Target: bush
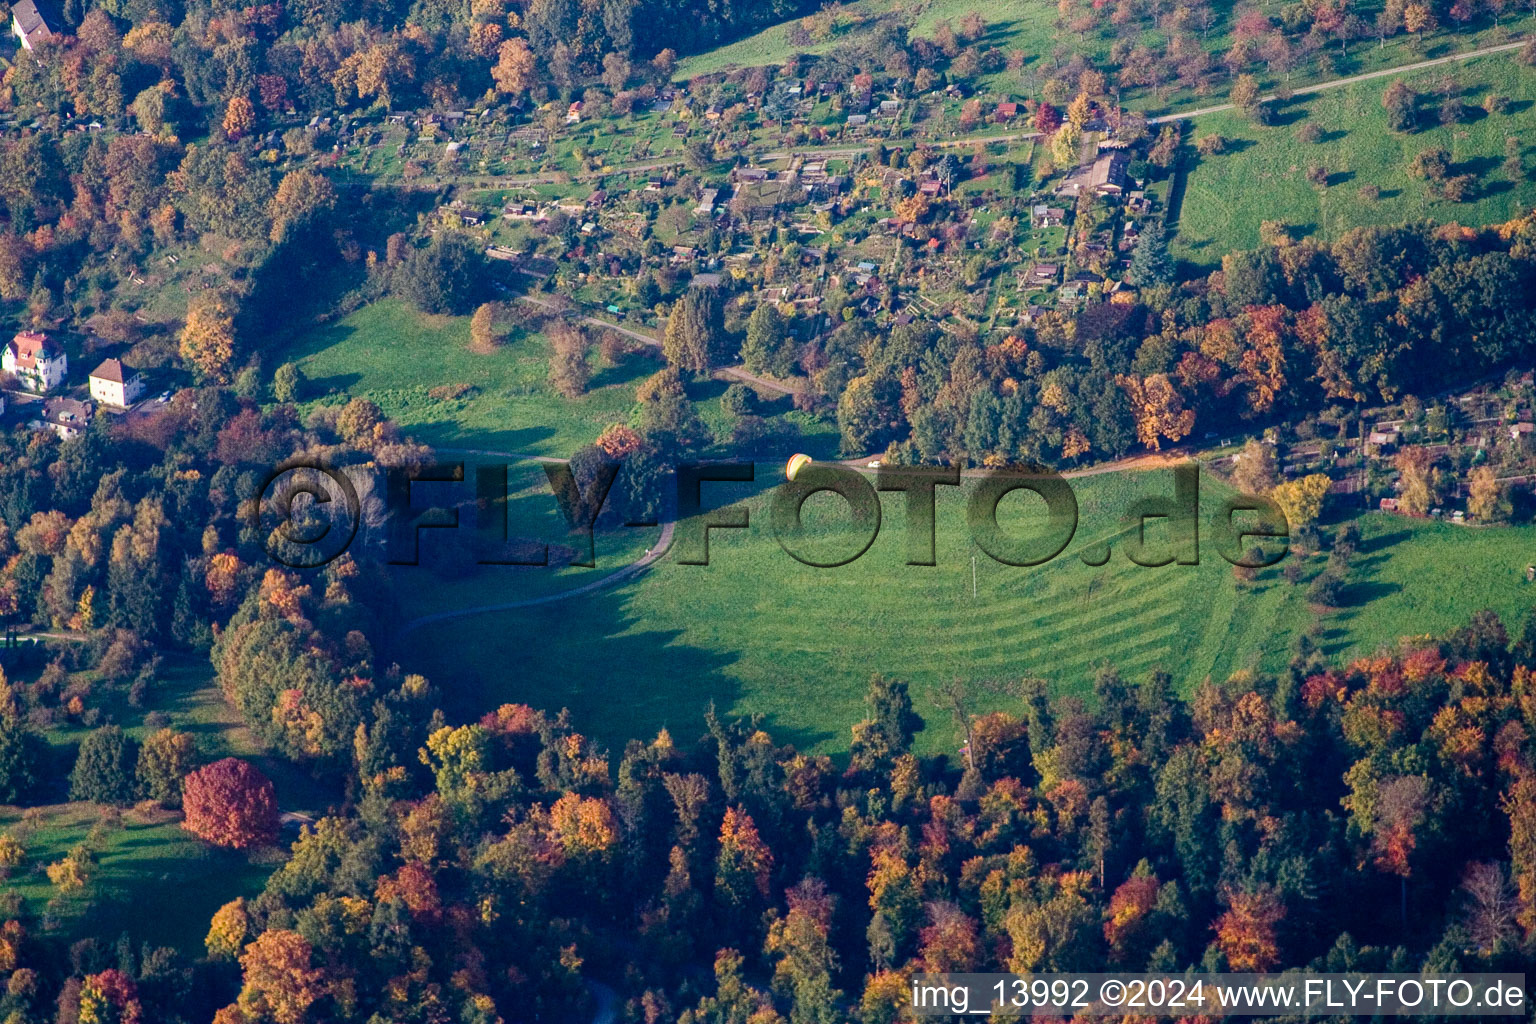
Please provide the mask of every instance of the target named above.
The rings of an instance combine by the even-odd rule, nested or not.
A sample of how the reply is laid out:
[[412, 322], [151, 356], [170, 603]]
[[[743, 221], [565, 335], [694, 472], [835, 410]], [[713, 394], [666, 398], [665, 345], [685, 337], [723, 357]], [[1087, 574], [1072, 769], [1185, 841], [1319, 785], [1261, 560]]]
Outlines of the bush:
[[1309, 588], [1307, 597], [1309, 601], [1315, 604], [1331, 607], [1338, 604], [1343, 592], [1343, 579], [1332, 571], [1324, 571], [1313, 582]]
[[1198, 138], [1195, 143], [1197, 151], [1204, 156], [1218, 155], [1224, 152], [1228, 143], [1224, 136], [1213, 133]]
[[745, 384], [738, 382], [728, 386], [722, 396], [721, 403], [723, 408], [728, 412], [736, 416], [750, 416], [756, 411], [757, 403], [757, 397], [754, 391]]

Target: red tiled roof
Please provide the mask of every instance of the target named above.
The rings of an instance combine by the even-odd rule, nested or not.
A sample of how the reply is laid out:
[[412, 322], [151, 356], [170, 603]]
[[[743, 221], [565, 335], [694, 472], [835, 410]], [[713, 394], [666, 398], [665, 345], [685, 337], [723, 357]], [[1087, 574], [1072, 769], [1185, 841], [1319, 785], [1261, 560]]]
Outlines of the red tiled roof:
[[24, 331], [15, 335], [9, 346], [14, 353], [17, 365], [23, 369], [34, 370], [40, 358], [44, 360], [55, 358], [59, 355], [58, 347], [48, 335], [37, 332]]

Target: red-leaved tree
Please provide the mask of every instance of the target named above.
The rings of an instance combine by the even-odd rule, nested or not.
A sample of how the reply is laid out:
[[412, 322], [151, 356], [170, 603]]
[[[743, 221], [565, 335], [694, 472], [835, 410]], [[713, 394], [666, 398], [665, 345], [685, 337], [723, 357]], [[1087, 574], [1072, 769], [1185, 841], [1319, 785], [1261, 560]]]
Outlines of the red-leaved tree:
[[243, 849], [268, 843], [276, 836], [278, 812], [272, 784], [260, 771], [245, 761], [231, 757], [218, 761], [188, 775], [184, 783], [183, 806], [185, 814], [184, 827], [198, 837], [217, 845]]

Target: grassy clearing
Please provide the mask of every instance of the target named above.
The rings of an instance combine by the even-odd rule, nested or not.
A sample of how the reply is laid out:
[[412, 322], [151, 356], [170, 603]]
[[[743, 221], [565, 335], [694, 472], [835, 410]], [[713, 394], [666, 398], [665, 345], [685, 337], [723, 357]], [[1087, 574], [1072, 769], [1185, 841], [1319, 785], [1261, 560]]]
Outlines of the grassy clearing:
[[[1226, 252], [1256, 247], [1262, 220], [1279, 220], [1300, 233], [1332, 238], [1358, 225], [1399, 223], [1423, 218], [1474, 225], [1502, 222], [1536, 205], [1536, 182], [1527, 176], [1512, 180], [1502, 169], [1506, 137], [1516, 137], [1527, 169], [1531, 162], [1529, 138], [1536, 129], [1536, 72], [1519, 64], [1512, 55], [1498, 55], [1402, 78], [1421, 95], [1422, 130], [1407, 134], [1390, 131], [1380, 100], [1391, 79], [1381, 79], [1299, 98], [1281, 115], [1282, 124], [1261, 128], [1234, 111], [1204, 116], [1195, 123], [1193, 137], [1218, 134], [1232, 141], [1226, 154], [1192, 158], [1180, 215], [1175, 254], [1203, 267], [1216, 266]], [[1468, 202], [1455, 203], [1429, 198], [1423, 181], [1410, 177], [1407, 166], [1420, 151], [1441, 147], [1452, 155], [1452, 174], [1473, 173], [1479, 181]], [[1441, 85], [1449, 77], [1475, 120], [1442, 128], [1436, 119]], [[1476, 106], [1492, 93], [1510, 100], [1507, 114], [1486, 113]], [[1311, 144], [1298, 140], [1298, 131], [1308, 123], [1323, 129], [1322, 140]], [[1314, 165], [1330, 172], [1327, 187], [1310, 185], [1305, 174]], [[1361, 194], [1366, 185], [1380, 190], [1374, 201]]]
[[[546, 383], [550, 347], [541, 335], [514, 330], [496, 352], [483, 355], [468, 351], [469, 317], [424, 316], [397, 299], [384, 299], [302, 337], [286, 355], [299, 363], [314, 389], [331, 395], [370, 398], [415, 438], [430, 444], [483, 448], [539, 455], [563, 456], [595, 438], [607, 424], [628, 419], [636, 384], [661, 366], [647, 354], [633, 355], [620, 367], [595, 367], [589, 392], [579, 400], [569, 400], [553, 392]], [[430, 393], [435, 386], [469, 384], [475, 391], [462, 398], [439, 398]]]
[[[3, 883], [4, 890], [19, 896], [28, 915], [43, 922], [45, 930], [70, 935], [97, 935], [108, 943], [124, 932], [153, 945], [170, 945], [194, 955], [200, 954], [211, 916], [220, 905], [238, 896], [258, 893], [272, 865], [252, 864], [245, 855], [214, 849], [188, 835], [165, 815], [124, 812], [121, 827], [101, 829], [92, 839], [92, 829], [101, 818], [100, 808], [89, 804], [67, 804], [34, 809], [24, 821], [20, 809], [0, 807], [0, 828], [19, 839], [26, 848], [26, 859]], [[50, 905], [56, 893], [43, 871], [46, 866], [63, 858], [74, 846], [89, 842], [96, 851], [94, 869], [85, 891]]]
[[[1097, 665], [1111, 663], [1132, 679], [1158, 667], [1172, 673], [1180, 689], [1248, 667], [1282, 667], [1297, 636], [1307, 631], [1336, 656], [1368, 652], [1404, 634], [1447, 630], [1483, 606], [1518, 620], [1532, 600], [1522, 572], [1536, 546], [1536, 528], [1477, 530], [1379, 515], [1369, 516], [1344, 608], [1322, 613], [1305, 603], [1306, 582], [1321, 568], [1322, 556], [1309, 559], [1302, 582], [1292, 585], [1271, 568], [1249, 583], [1238, 582], [1204, 535], [1200, 566], [1139, 567], [1125, 559], [1120, 517], [1132, 499], [1172, 489], [1166, 472], [1098, 476], [1073, 481], [1081, 511], [1077, 535], [1064, 555], [1040, 568], [1012, 568], [977, 555], [974, 598], [964, 499], [941, 490], [936, 568], [904, 566], [902, 498], [886, 495], [881, 536], [861, 560], [838, 569], [813, 569], [793, 561], [773, 539], [764, 496], [736, 491], [752, 510], [752, 528], [713, 532], [709, 567], [677, 565], [675, 550], [639, 580], [564, 604], [462, 619], [421, 629], [403, 660], [460, 695], [467, 713], [505, 700], [572, 709], [579, 727], [615, 746], [664, 726], [690, 740], [709, 702], [734, 713], [761, 713], [776, 735], [807, 749], [844, 750], [870, 673], [879, 671], [909, 679], [930, 726], [919, 742], [928, 752], [955, 748], [955, 729], [933, 698], [946, 680], [1045, 678], [1060, 692], [1086, 692]], [[1001, 508], [1005, 525], [1022, 531], [1033, 521], [1022, 499], [1010, 496]], [[1077, 556], [1108, 538], [1117, 548], [1108, 565], [1093, 569]], [[819, 496], [806, 505], [812, 521], [828, 507], [841, 507], [837, 499]], [[1203, 480], [1207, 512], [1222, 488]], [[732, 485], [711, 485], [721, 503], [732, 499]], [[779, 466], [761, 466], [759, 479], [776, 480]]]

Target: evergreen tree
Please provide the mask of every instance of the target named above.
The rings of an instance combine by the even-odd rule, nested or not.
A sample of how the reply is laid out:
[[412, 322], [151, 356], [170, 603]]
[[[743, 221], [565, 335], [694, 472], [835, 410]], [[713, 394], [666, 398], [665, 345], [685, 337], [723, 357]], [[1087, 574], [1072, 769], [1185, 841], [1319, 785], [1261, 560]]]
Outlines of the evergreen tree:
[[0, 803], [17, 804], [28, 800], [35, 792], [41, 776], [47, 747], [42, 738], [23, 722], [13, 707], [0, 712]]
[[1173, 282], [1174, 277], [1174, 265], [1168, 251], [1166, 232], [1163, 221], [1154, 219], [1141, 234], [1134, 252], [1129, 273], [1130, 282], [1142, 288]]
[[91, 801], [110, 804], [125, 805], [133, 802], [135, 795], [135, 776], [137, 753], [134, 742], [115, 724], [96, 729], [82, 741], [70, 779], [70, 799], [74, 801]]

